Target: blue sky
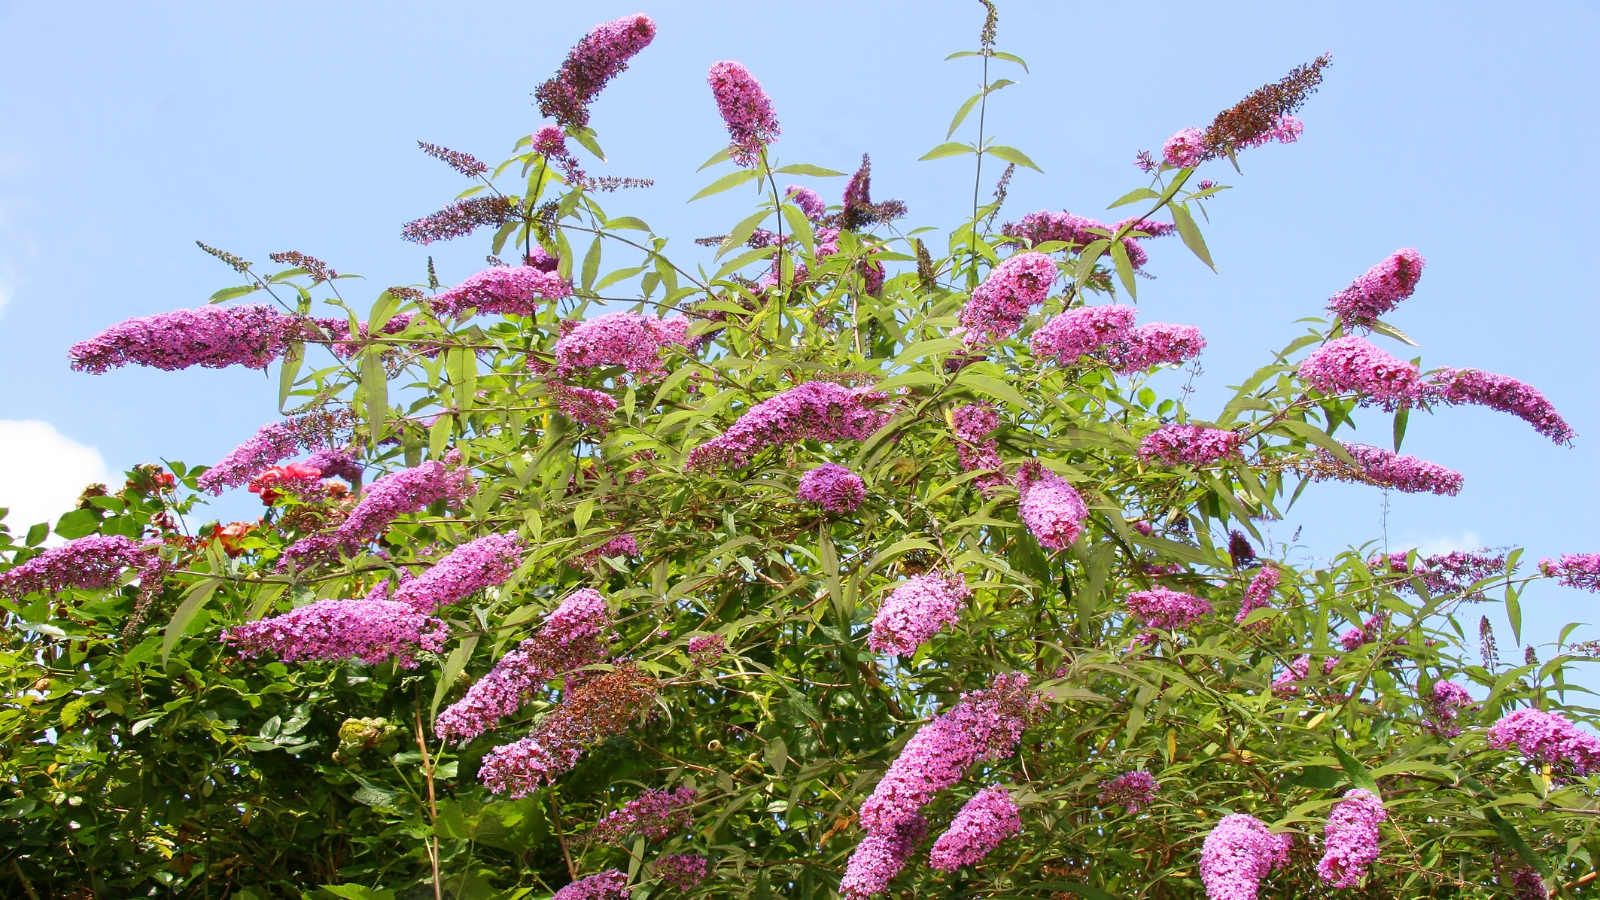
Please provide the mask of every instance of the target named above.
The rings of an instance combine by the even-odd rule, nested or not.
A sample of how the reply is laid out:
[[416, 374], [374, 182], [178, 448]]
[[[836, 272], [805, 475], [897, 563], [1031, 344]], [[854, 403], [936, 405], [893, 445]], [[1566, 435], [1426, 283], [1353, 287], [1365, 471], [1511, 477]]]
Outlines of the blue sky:
[[[0, 504], [49, 506], [48, 492], [72, 494], [100, 459], [114, 471], [151, 458], [212, 462], [274, 415], [275, 383], [254, 372], [120, 370], [98, 378], [68, 371], [66, 347], [123, 318], [199, 304], [234, 274], [193, 247], [196, 238], [263, 262], [268, 252], [298, 248], [381, 285], [420, 280], [430, 251], [448, 284], [482, 267], [482, 243], [423, 249], [398, 240], [399, 224], [438, 207], [461, 187], [456, 175], [415, 150], [419, 138], [498, 160], [539, 122], [529, 94], [592, 24], [642, 10], [658, 21], [658, 39], [598, 101], [593, 119], [612, 162], [593, 172], [656, 178], [656, 188], [611, 199], [609, 210], [641, 216], [682, 246], [743, 216], [743, 194], [684, 203], [709, 177], [693, 170], [725, 140], [703, 76], [713, 60], [744, 61], [771, 92], [784, 129], [779, 156], [847, 170], [870, 151], [876, 196], [906, 199], [912, 225], [952, 223], [972, 194], [966, 162], [914, 160], [935, 143], [977, 78], [973, 62], [941, 60], [974, 44], [982, 9], [974, 2], [814, 2], [806, 4], [302, 3], [0, 4], [0, 225], [0, 469]], [[1600, 15], [1595, 3], [1453, 4], [1337, 3], [1075, 4], [1001, 1], [1000, 45], [1032, 65], [991, 107], [991, 131], [1030, 154], [1047, 174], [1019, 173], [1007, 208], [1012, 217], [1042, 207], [1093, 215], [1142, 180], [1131, 158], [1326, 50], [1335, 55], [1323, 87], [1303, 111], [1304, 140], [1245, 154], [1243, 175], [1202, 172], [1237, 187], [1213, 204], [1207, 238], [1220, 272], [1209, 272], [1174, 241], [1153, 243], [1141, 318], [1198, 324], [1210, 342], [1193, 413], [1206, 417], [1236, 383], [1303, 328], [1292, 323], [1397, 247], [1416, 246], [1429, 260], [1419, 291], [1391, 319], [1421, 343], [1424, 365], [1472, 366], [1514, 375], [1541, 387], [1582, 435], [1574, 449], [1556, 448], [1513, 417], [1466, 408], [1412, 421], [1405, 449], [1464, 472], [1467, 488], [1459, 498], [1391, 496], [1386, 521], [1391, 546], [1527, 545], [1530, 557], [1600, 549], [1596, 509], [1600, 408], [1594, 392], [1597, 290], [1584, 261], [1594, 261], [1596, 192], [1585, 154], [1600, 144], [1600, 84], [1591, 71]], [[1339, 485], [1312, 490], [1285, 526], [1317, 554], [1379, 536], [1386, 520], [1379, 491]], [[1565, 620], [1596, 619], [1588, 595], [1540, 584], [1527, 597], [1529, 629], [1546, 638]], [[1361, 438], [1385, 445], [1388, 422], [1368, 416]], [[223, 514], [254, 515], [251, 499], [224, 501]], [[812, 185], [836, 200], [840, 180]]]

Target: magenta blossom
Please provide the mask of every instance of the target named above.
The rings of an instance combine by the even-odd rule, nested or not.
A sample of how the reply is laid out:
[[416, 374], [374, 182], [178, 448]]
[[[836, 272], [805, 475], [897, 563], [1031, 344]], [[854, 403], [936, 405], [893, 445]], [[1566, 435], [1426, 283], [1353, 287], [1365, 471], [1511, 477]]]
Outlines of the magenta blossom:
[[611, 869], [603, 872], [573, 881], [555, 893], [550, 900], [627, 900], [631, 892], [627, 885], [627, 875], [619, 869]]
[[730, 135], [729, 153], [736, 164], [748, 168], [755, 166], [760, 158], [765, 146], [776, 141], [782, 133], [769, 97], [746, 67], [734, 61], [721, 61], [712, 65], [708, 77], [718, 108]]
[[462, 315], [475, 308], [479, 313], [530, 316], [536, 314], [541, 304], [572, 296], [572, 284], [555, 273], [528, 265], [516, 267], [497, 266], [472, 275], [457, 285], [433, 297], [429, 302], [434, 313], [440, 317]]
[[1600, 770], [1600, 739], [1580, 730], [1562, 715], [1533, 709], [1519, 709], [1502, 717], [1488, 729], [1488, 744], [1497, 749], [1515, 748], [1532, 763], [1546, 765], [1581, 776]]
[[1145, 771], [1129, 771], [1102, 782], [1098, 801], [1104, 806], [1122, 805], [1128, 814], [1136, 814], [1151, 803], [1159, 790], [1159, 785], [1155, 778]]
[[867, 388], [849, 388], [827, 381], [810, 381], [764, 400], [752, 407], [721, 435], [695, 448], [688, 454], [687, 466], [692, 469], [711, 465], [742, 466], [764, 448], [807, 440], [826, 441], [865, 440], [888, 419], [888, 413], [874, 408], [886, 402], [890, 395]]
[[1187, 594], [1160, 587], [1130, 593], [1125, 602], [1130, 613], [1152, 627], [1170, 631], [1184, 628], [1214, 610], [1206, 600]]
[[1424, 703], [1427, 710], [1428, 720], [1424, 723], [1428, 729], [1441, 737], [1452, 738], [1462, 733], [1458, 721], [1461, 711], [1473, 705], [1472, 698], [1465, 688], [1450, 681], [1439, 681], [1434, 683], [1432, 691], [1424, 696]]
[[1119, 374], [1129, 375], [1162, 365], [1180, 365], [1200, 355], [1207, 343], [1197, 327], [1164, 323], [1150, 323], [1130, 330], [1111, 343], [1097, 351], [1095, 355]]
[[449, 634], [449, 625], [402, 602], [370, 600], [322, 600], [281, 615], [231, 627], [223, 631], [222, 640], [237, 647], [241, 656], [249, 657], [271, 652], [286, 662], [318, 660], [335, 661], [357, 659], [372, 665], [392, 659], [405, 669], [416, 667], [415, 654], [420, 651], [440, 653]]
[[587, 840], [620, 846], [625, 839], [637, 835], [642, 835], [653, 840], [662, 840], [689, 828], [693, 820], [691, 808], [700, 796], [694, 788], [683, 786], [671, 791], [660, 789], [647, 790], [598, 821], [585, 836]]
[[572, 385], [550, 378], [545, 384], [547, 397], [554, 402], [559, 411], [573, 421], [606, 432], [619, 405], [615, 398], [604, 391]]
[[1600, 554], [1567, 554], [1553, 560], [1547, 558], [1541, 560], [1539, 566], [1542, 573], [1550, 577], [1557, 577], [1560, 584], [1594, 592], [1600, 592]]
[[670, 345], [685, 345], [688, 322], [687, 317], [677, 316], [666, 320], [631, 312], [618, 312], [605, 314], [579, 323], [567, 330], [555, 345], [556, 375], [565, 379], [575, 373], [610, 366], [622, 366], [634, 377], [649, 380], [665, 374], [660, 357], [661, 350]]
[[1366, 402], [1376, 402], [1390, 407], [1408, 404], [1418, 399], [1422, 392], [1418, 377], [1418, 368], [1413, 364], [1399, 360], [1362, 338], [1351, 336], [1329, 341], [1308, 356], [1299, 366], [1299, 375], [1314, 389], [1327, 394], [1357, 393]]
[[799, 207], [806, 218], [814, 222], [819, 220], [825, 215], [826, 205], [819, 195], [807, 188], [793, 185], [785, 187], [785, 197]]
[[111, 587], [126, 569], [147, 571], [153, 576], [159, 563], [159, 542], [138, 543], [121, 535], [88, 535], [45, 550], [26, 562], [0, 574], [0, 596], [18, 600], [32, 593], [52, 595], [68, 589], [102, 589]]
[[1432, 387], [1438, 391], [1438, 399], [1451, 404], [1474, 404], [1513, 414], [1532, 425], [1537, 432], [1559, 444], [1569, 443], [1577, 434], [1555, 410], [1547, 398], [1536, 389], [1511, 377], [1472, 369], [1446, 369], [1434, 376]]
[[982, 284], [975, 289], [960, 314], [960, 325], [966, 329], [968, 344], [981, 343], [985, 338], [998, 342], [1014, 335], [1032, 307], [1044, 301], [1057, 274], [1055, 264], [1045, 253], [1023, 252], [1011, 256], [994, 268]]
[[1350, 325], [1371, 326], [1377, 318], [1393, 310], [1398, 304], [1412, 295], [1420, 278], [1425, 261], [1416, 249], [1406, 248], [1396, 252], [1372, 268], [1329, 301], [1329, 311]]
[[[344, 415], [327, 413], [312, 413], [265, 424], [249, 439], [235, 448], [199, 477], [197, 483], [201, 490], [214, 494], [244, 485], [265, 470], [295, 455], [299, 450], [325, 449], [337, 434], [348, 430], [349, 421]], [[343, 475], [332, 468], [308, 459], [307, 463], [330, 475]]]
[[703, 882], [708, 872], [708, 859], [700, 854], [673, 854], [658, 859], [652, 866], [652, 872], [662, 881], [684, 891], [688, 891]]
[[409, 604], [420, 612], [431, 613], [461, 600], [480, 590], [505, 583], [520, 562], [521, 543], [514, 534], [491, 534], [457, 547], [416, 578], [404, 581], [393, 593], [390, 599]]
[[1191, 168], [1198, 165], [1207, 158], [1207, 149], [1204, 143], [1202, 130], [1194, 127], [1187, 127], [1173, 134], [1163, 145], [1163, 160], [1167, 165], [1179, 168]]
[[795, 495], [802, 502], [813, 503], [830, 512], [848, 512], [857, 509], [865, 499], [865, 486], [861, 478], [847, 468], [838, 464], [828, 463], [803, 473]]
[[581, 128], [587, 125], [589, 117], [588, 107], [607, 83], [625, 70], [630, 59], [650, 44], [656, 33], [655, 23], [647, 16], [636, 14], [596, 26], [570, 51], [556, 75], [541, 85], [534, 93], [542, 115], [554, 119], [563, 126]]
[[945, 627], [959, 621], [960, 610], [971, 597], [963, 576], [958, 573], [949, 575], [937, 571], [913, 577], [901, 583], [883, 602], [873, 623], [868, 643], [875, 652], [892, 653], [908, 657]]
[[[1250, 614], [1257, 609], [1270, 608], [1273, 595], [1280, 580], [1280, 572], [1275, 565], [1268, 563], [1254, 576], [1245, 590], [1239, 611], [1234, 622], [1242, 625]], [[1256, 629], [1265, 627], [1266, 621], [1258, 621], [1249, 627]]]
[[1431, 493], [1455, 497], [1460, 492], [1463, 482], [1462, 474], [1438, 465], [1412, 456], [1398, 454], [1373, 446], [1340, 442], [1358, 466], [1353, 470], [1347, 471], [1348, 467], [1326, 450], [1320, 450], [1317, 457], [1338, 475], [1346, 475], [1355, 480], [1408, 493]]
[[1126, 340], [1134, 325], [1136, 312], [1133, 307], [1118, 305], [1080, 307], [1068, 310], [1051, 319], [1030, 337], [1030, 345], [1034, 356], [1042, 360], [1048, 359], [1063, 365], [1076, 365], [1081, 358], [1117, 341]]
[[1202, 847], [1200, 871], [1208, 900], [1256, 900], [1260, 881], [1278, 867], [1288, 864], [1288, 852], [1293, 840], [1290, 834], [1273, 835], [1260, 821], [1249, 815], [1234, 814], [1223, 817], [1206, 838]]
[[1016, 482], [1020, 500], [1019, 511], [1022, 519], [1041, 546], [1048, 550], [1059, 550], [1068, 547], [1076, 540], [1088, 515], [1087, 508], [1077, 491], [1062, 477], [1047, 469], [1037, 461], [1030, 461], [1023, 464], [1017, 475]]
[[228, 307], [214, 305], [192, 310], [178, 310], [125, 321], [69, 348], [72, 370], [103, 374], [110, 369], [135, 364], [171, 371], [193, 367], [222, 368], [234, 365], [263, 370], [286, 351], [292, 341], [310, 337], [312, 326], [300, 317], [286, 315], [262, 304]]
[[1236, 456], [1243, 436], [1235, 431], [1188, 425], [1167, 424], [1141, 441], [1139, 455], [1143, 460], [1169, 466], [1181, 464], [1204, 465]]
[[1319, 877], [1333, 888], [1349, 888], [1358, 886], [1367, 873], [1369, 866], [1378, 858], [1380, 837], [1379, 826], [1387, 817], [1381, 799], [1368, 790], [1357, 788], [1346, 791], [1343, 799], [1331, 810], [1325, 832], [1325, 852], [1317, 867]]
[[839, 895], [846, 900], [862, 900], [887, 891], [889, 883], [902, 869], [919, 844], [926, 838], [927, 822], [919, 815], [914, 815], [891, 827], [869, 831], [851, 855], [839, 887]]
[[1006, 838], [1021, 832], [1020, 813], [1015, 802], [1003, 787], [991, 786], [974, 795], [959, 811], [946, 831], [935, 842], [930, 855], [931, 867], [944, 871], [954, 871], [964, 865], [977, 865]]

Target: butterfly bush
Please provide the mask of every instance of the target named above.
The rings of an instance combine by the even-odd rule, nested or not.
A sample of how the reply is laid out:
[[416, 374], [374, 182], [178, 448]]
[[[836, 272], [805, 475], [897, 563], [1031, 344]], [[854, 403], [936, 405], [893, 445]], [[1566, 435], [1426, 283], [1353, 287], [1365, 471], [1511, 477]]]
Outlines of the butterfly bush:
[[1333, 888], [1349, 888], [1358, 886], [1368, 873], [1368, 868], [1379, 856], [1380, 826], [1387, 818], [1382, 801], [1367, 789], [1357, 788], [1346, 792], [1343, 799], [1330, 812], [1324, 835], [1324, 853], [1317, 866], [1318, 875]]
[[984, 789], [964, 804], [946, 831], [935, 842], [930, 853], [930, 863], [936, 870], [953, 871], [965, 865], [975, 865], [980, 862], [1003, 841], [1022, 831], [1018, 807], [1007, 790], [997, 786]]
[[[1469, 604], [1533, 602], [1530, 581], [1600, 590], [1600, 547], [1552, 547], [1537, 572], [1516, 572], [1517, 550], [1301, 553], [1298, 526], [1321, 527], [1303, 492], [1341, 480], [1340, 503], [1381, 506], [1385, 490], [1455, 496], [1463, 476], [1438, 464], [1338, 438], [1412, 434], [1466, 404], [1511, 413], [1562, 446], [1575, 432], [1537, 389], [1460, 361], [1406, 363], [1377, 344], [1422, 273], [1422, 256], [1402, 249], [1335, 296], [1242, 295], [1255, 314], [1306, 329], [1254, 368], [1233, 357], [1198, 364], [1206, 336], [1183, 322], [1139, 322], [1136, 303], [1184, 303], [1165, 278], [1189, 251], [1223, 268], [1271, 256], [1208, 224], [1239, 212], [1215, 179], [1245, 151], [1300, 137], [1302, 108], [1331, 62], [1320, 56], [1140, 157], [1141, 182], [1091, 201], [1127, 209], [1113, 222], [1060, 210], [1075, 179], [1043, 178], [1004, 136], [1008, 92], [980, 92], [921, 174], [871, 165], [864, 131], [847, 158], [779, 161], [773, 101], [742, 65], [714, 65], [700, 117], [665, 109], [660, 134], [711, 161], [696, 200], [709, 235], [639, 216], [631, 179], [610, 174], [590, 112], [658, 31], [642, 13], [594, 27], [534, 94], [544, 121], [518, 123], [504, 161], [422, 142], [469, 190], [400, 228], [405, 241], [479, 240], [379, 280], [356, 280], [301, 252], [270, 253], [276, 272], [203, 244], [234, 284], [268, 285], [281, 307], [218, 304], [125, 322], [71, 350], [77, 368], [272, 366], [264, 391], [283, 413], [209, 469], [175, 462], [92, 487], [50, 528], [0, 529], [0, 596], [7, 622], [0, 707], [0, 805], [29, 839], [7, 858], [0, 883], [41, 896], [326, 893], [360, 882], [373, 895], [710, 896], [1147, 896], [1543, 896], [1545, 881], [1577, 892], [1593, 867], [1582, 800], [1600, 766], [1578, 665], [1600, 649], [1574, 633], [1502, 665], [1488, 616], [1469, 647]], [[973, 6], [986, 20], [962, 65], [998, 84], [1023, 70], [999, 42], [1000, 8]], [[883, 194], [912, 183], [963, 185], [954, 222], [916, 219]], [[267, 504], [242, 521], [212, 521], [211, 496], [250, 484]], [[171, 822], [183, 822], [183, 858], [250, 861], [241, 866], [168, 866]], [[785, 76], [769, 88], [836, 101], [816, 80]], [[1549, 802], [1484, 804], [1519, 796], [1548, 767]], [[191, 395], [160, 393], [146, 402], [203, 419]], [[868, 53], [851, 73], [859, 84], [888, 84]], [[1266, 825], [1308, 834], [1296, 851]], [[1542, 443], [1515, 464], [1548, 467]], [[1020, 219], [1010, 194], [1041, 197]], [[1370, 796], [1342, 782], [1375, 773]]]
[[909, 656], [945, 627], [958, 623], [961, 610], [972, 596], [963, 576], [936, 572], [910, 578], [896, 587], [882, 603], [872, 623], [868, 644], [874, 651]]
[[1232, 814], [1222, 818], [1206, 837], [1201, 850], [1200, 872], [1208, 900], [1256, 900], [1260, 884], [1273, 870], [1288, 863], [1292, 837], [1288, 834], [1273, 835], [1257, 818], [1243, 814]]

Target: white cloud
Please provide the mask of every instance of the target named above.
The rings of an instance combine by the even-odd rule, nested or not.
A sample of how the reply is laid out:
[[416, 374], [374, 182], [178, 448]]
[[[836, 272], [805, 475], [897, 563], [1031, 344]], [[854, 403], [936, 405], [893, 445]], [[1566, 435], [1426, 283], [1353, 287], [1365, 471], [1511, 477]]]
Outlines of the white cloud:
[[20, 535], [37, 522], [52, 521], [62, 513], [71, 510], [84, 487], [89, 484], [110, 481], [106, 464], [97, 449], [79, 444], [62, 435], [50, 423], [34, 420], [0, 420], [0, 506], [11, 510], [5, 519], [13, 534]]
[[3, 313], [14, 295], [14, 287], [7, 281], [0, 278], [0, 313]]
[[1420, 556], [1428, 556], [1458, 551], [1473, 551], [1483, 549], [1485, 545], [1482, 539], [1476, 532], [1466, 531], [1457, 534], [1429, 535], [1410, 538], [1391, 545], [1396, 553], [1403, 549], [1408, 550], [1415, 546]]

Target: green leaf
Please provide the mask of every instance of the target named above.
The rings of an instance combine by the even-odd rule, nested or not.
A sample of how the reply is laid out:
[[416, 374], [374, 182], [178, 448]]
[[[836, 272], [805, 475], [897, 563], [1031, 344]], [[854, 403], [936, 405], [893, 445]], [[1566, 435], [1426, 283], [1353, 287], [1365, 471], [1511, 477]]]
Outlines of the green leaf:
[[789, 760], [786, 742], [780, 737], [774, 737], [767, 744], [763, 754], [763, 759], [774, 771], [778, 776], [782, 776]]
[[578, 531], [582, 532], [586, 527], [592, 516], [595, 506], [595, 500], [591, 498], [580, 501], [574, 509], [574, 522]]
[[1505, 611], [1513, 632], [1514, 641], [1520, 645], [1520, 630], [1522, 622], [1522, 613], [1518, 592], [1508, 583], [1505, 595]]
[[624, 216], [605, 221], [604, 230], [636, 230], [649, 233], [653, 230], [642, 220], [632, 216]]
[[1025, 72], [1028, 72], [1028, 66], [1022, 58], [1013, 54], [999, 51], [991, 51], [991, 57], [995, 59], [1013, 62], [1023, 67]]
[[597, 141], [595, 131], [587, 127], [567, 127], [566, 132], [582, 146], [604, 163], [606, 158]]
[[1513, 824], [1506, 820], [1493, 807], [1485, 807], [1483, 811], [1485, 818], [1494, 828], [1499, 835], [1517, 854], [1527, 864], [1535, 868], [1544, 877], [1549, 877], [1549, 869], [1542, 858], [1538, 856], [1522, 837]]
[[722, 147], [695, 170], [701, 171], [718, 163], [731, 159], [731, 155], [729, 147]]
[[1090, 900], [1120, 900], [1116, 896], [1096, 887], [1076, 882], [1052, 882], [1048, 883], [1031, 885], [1028, 894], [1003, 895], [1001, 896], [1029, 897], [1048, 896], [1050, 892], [1069, 893]]
[[1369, 791], [1375, 795], [1381, 797], [1377, 783], [1362, 764], [1352, 756], [1339, 744], [1337, 740], [1330, 737], [1330, 743], [1336, 756], [1339, 760], [1346, 775], [1352, 785]]
[[1393, 338], [1413, 347], [1419, 347], [1417, 343], [1401, 330], [1387, 323], [1378, 320], [1373, 323], [1372, 330], [1377, 333]]
[[1410, 407], [1406, 405], [1401, 405], [1396, 410], [1393, 421], [1393, 448], [1396, 453], [1400, 451], [1408, 423]]
[[387, 374], [384, 369], [381, 345], [367, 348], [363, 355], [360, 369], [361, 383], [364, 394], [365, 410], [370, 429], [371, 441], [375, 444], [382, 439], [388, 412], [387, 385]]
[[585, 256], [583, 264], [581, 279], [581, 286], [584, 291], [592, 291], [599, 269], [602, 253], [602, 238], [597, 235], [593, 240], [590, 247]]
[[254, 621], [260, 619], [289, 585], [284, 582], [276, 582], [267, 584], [261, 587], [246, 613], [246, 621]]
[[289, 346], [280, 365], [279, 394], [279, 404], [280, 410], [286, 407], [289, 397], [292, 392], [305, 357], [305, 350], [303, 342], [293, 342]]
[[976, 153], [976, 149], [972, 145], [958, 142], [946, 142], [937, 146], [919, 158], [919, 160], [931, 160], [958, 155]]
[[967, 369], [956, 380], [957, 384], [964, 385], [975, 391], [1003, 401], [1012, 405], [1021, 412], [1033, 409], [1022, 394], [1009, 384], [997, 378]]
[[643, 265], [634, 267], [616, 270], [601, 279], [594, 287], [595, 292], [602, 290], [619, 282], [635, 276], [644, 271], [648, 266]]
[[1023, 152], [1013, 147], [1002, 145], [994, 145], [986, 148], [984, 152], [1007, 162], [1026, 167], [1042, 173], [1041, 169]]
[[741, 170], [724, 175], [690, 198], [689, 203], [728, 190], [756, 179], [760, 175], [756, 170]]
[[221, 289], [212, 294], [208, 300], [208, 303], [214, 304], [238, 297], [247, 295], [261, 289], [256, 285], [250, 285], [235, 286]]
[[60, 516], [55, 525], [55, 533], [61, 537], [70, 540], [86, 536], [94, 532], [100, 523], [100, 517], [95, 509], [76, 509], [68, 512]]
[[161, 658], [164, 668], [167, 663], [172, 649], [204, 606], [210, 599], [221, 583], [220, 579], [213, 578], [200, 581], [191, 587], [173, 615], [164, 632], [161, 650]]
[[[773, 253], [772, 248], [755, 248], [737, 256], [722, 265], [712, 280], [719, 280], [728, 274], [738, 270], [754, 262], [770, 259]], [[739, 308], [740, 315], [749, 314], [750, 310]], [[704, 303], [701, 308], [706, 308]]]
[[467, 636], [449, 655], [442, 667], [430, 707], [430, 718], [435, 717], [443, 699], [447, 696], [471, 657], [480, 639], [480, 635], [475, 633]]
[[960, 58], [981, 56], [982, 54], [976, 51], [958, 51], [948, 55], [944, 61], [948, 61]]
[[385, 290], [378, 297], [369, 311], [368, 320], [368, 335], [377, 336], [392, 317], [400, 305], [389, 291]]
[[1215, 272], [1216, 269], [1199, 229], [1184, 203], [1170, 204], [1176, 226], [1185, 245], [1203, 262]]
[[343, 885], [323, 885], [319, 889], [343, 900], [394, 900], [395, 896], [394, 892], [384, 889], [376, 889], [354, 884], [347, 884]]
[[[1112, 243], [1110, 249], [1120, 281], [1128, 292], [1131, 299], [1136, 299], [1136, 287], [1134, 271], [1124, 242], [1119, 240]], [[1148, 406], [1153, 401], [1153, 397], [1151, 401], [1140, 400]]]
[[1111, 209], [1142, 200], [1153, 200], [1162, 199], [1160, 194], [1148, 188], [1138, 188], [1126, 194], [1106, 208]]
[[972, 96], [965, 101], [958, 110], [953, 119], [949, 127], [947, 134], [947, 140], [960, 125], [984, 94], [981, 92]]
[[814, 234], [811, 223], [800, 209], [792, 203], [784, 203], [781, 208], [785, 220], [789, 225], [791, 233], [801, 244], [807, 254], [815, 255]]
[[767, 217], [771, 214], [770, 210], [763, 209], [741, 220], [730, 232], [719, 246], [715, 258], [720, 258], [730, 250], [744, 244]]
[[777, 174], [788, 174], [821, 177], [834, 177], [846, 175], [845, 173], [809, 164], [789, 164], [772, 171]]

